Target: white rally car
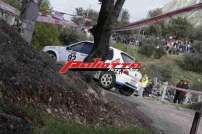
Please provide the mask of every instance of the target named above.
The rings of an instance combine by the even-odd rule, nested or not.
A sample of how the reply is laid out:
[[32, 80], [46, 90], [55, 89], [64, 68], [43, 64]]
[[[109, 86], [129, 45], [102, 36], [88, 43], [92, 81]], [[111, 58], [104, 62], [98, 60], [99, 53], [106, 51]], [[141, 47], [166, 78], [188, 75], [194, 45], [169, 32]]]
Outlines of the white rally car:
[[[138, 84], [142, 77], [141, 73], [139, 71], [135, 70], [133, 70], [125, 69], [121, 71], [124, 73], [116, 73], [108, 71], [98, 71], [97, 70], [93, 77], [100, 81], [99, 82], [102, 87], [106, 89], [109, 89], [113, 87], [117, 87], [119, 89], [120, 93], [129, 96], [138, 91]], [[48, 46], [44, 47], [43, 51], [47, 53], [58, 62], [65, 62], [69, 60], [73, 60], [82, 61], [86, 58], [91, 51], [94, 43], [89, 41], [84, 41], [76, 43], [66, 46]], [[122, 51], [112, 47], [110, 47], [109, 53], [108, 53], [106, 62], [110, 62], [119, 59], [120, 63], [134, 63], [135, 61], [133, 58], [126, 53]]]

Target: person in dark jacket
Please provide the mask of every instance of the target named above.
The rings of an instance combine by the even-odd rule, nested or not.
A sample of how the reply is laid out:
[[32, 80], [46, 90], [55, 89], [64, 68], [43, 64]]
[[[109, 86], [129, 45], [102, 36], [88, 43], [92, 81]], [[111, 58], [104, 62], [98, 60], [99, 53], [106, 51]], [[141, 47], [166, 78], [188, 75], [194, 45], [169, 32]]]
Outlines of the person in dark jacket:
[[[182, 104], [184, 100], [186, 93], [182, 91], [177, 90], [175, 95], [174, 102], [175, 103]], [[185, 87], [184, 83], [185, 85], [185, 81], [183, 80], [181, 80], [177, 85], [176, 87], [179, 88], [184, 88]]]
[[[181, 91], [177, 90], [175, 95], [174, 102], [175, 103], [182, 104], [185, 99], [186, 95], [186, 92], [185, 91]], [[179, 88], [185, 89], [189, 89], [189, 82], [186, 80], [181, 80], [177, 85], [176, 87]]]

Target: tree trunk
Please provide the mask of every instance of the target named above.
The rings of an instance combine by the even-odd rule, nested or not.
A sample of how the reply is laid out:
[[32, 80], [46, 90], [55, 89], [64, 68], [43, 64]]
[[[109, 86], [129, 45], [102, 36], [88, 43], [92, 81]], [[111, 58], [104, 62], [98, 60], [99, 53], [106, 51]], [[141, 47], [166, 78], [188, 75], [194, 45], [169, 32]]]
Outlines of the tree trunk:
[[32, 36], [35, 28], [35, 24], [38, 16], [40, 5], [40, 4], [42, 0], [30, 0], [26, 2], [25, 2], [23, 6], [24, 6], [24, 7], [21, 14], [22, 24], [23, 29], [22, 34], [22, 36], [26, 42], [30, 45], [32, 40]]
[[109, 48], [110, 39], [112, 32], [113, 24], [116, 22], [123, 5], [125, 1], [126, 0], [102, 0], [102, 4], [98, 20], [97, 25], [95, 25], [91, 31], [94, 37], [94, 44], [95, 44], [92, 51], [89, 55], [85, 60], [86, 61], [90, 61], [94, 59], [95, 58], [101, 58], [102, 60], [106, 60], [107, 55]]

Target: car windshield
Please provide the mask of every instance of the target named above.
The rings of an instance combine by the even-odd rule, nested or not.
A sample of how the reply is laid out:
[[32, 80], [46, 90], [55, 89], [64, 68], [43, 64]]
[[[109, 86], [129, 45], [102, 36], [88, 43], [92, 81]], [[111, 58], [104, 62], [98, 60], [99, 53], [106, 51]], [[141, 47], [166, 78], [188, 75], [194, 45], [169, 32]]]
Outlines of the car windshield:
[[124, 63], [134, 63], [135, 61], [133, 58], [124, 53], [121, 53], [121, 55], [123, 59]]

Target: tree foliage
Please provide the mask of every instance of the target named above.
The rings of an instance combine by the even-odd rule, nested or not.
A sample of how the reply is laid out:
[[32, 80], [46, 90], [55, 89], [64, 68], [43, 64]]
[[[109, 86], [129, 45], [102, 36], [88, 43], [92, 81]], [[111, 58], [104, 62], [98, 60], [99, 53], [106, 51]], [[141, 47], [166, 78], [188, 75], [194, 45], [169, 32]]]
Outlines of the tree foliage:
[[202, 41], [197, 41], [195, 40], [193, 44], [193, 47], [195, 51], [195, 53], [201, 54], [202, 56]]
[[193, 40], [197, 40], [202, 41], [202, 26], [198, 26], [200, 27], [196, 27], [193, 32], [191, 37], [192, 37]]
[[[90, 9], [85, 9], [81, 7], [79, 7], [75, 9], [75, 15], [76, 16], [72, 17], [72, 21], [75, 22], [83, 23], [83, 20], [86, 18], [88, 18], [92, 20], [91, 24], [92, 26], [97, 24], [97, 22], [99, 14], [96, 10], [92, 9], [88, 8]], [[118, 21], [115, 22], [114, 26], [122, 26], [128, 24], [130, 19], [130, 15], [127, 9], [123, 9], [120, 14], [119, 19], [118, 17]]]
[[155, 17], [162, 14], [163, 12], [161, 8], [155, 8], [157, 9], [150, 10], [148, 14], [149, 19], [150, 18]]
[[190, 24], [186, 18], [178, 17], [174, 19], [171, 19], [168, 25], [168, 33], [171, 35], [173, 35], [179, 38], [184, 38], [182, 39], [189, 38], [190, 38], [191, 34], [193, 31], [193, 25], [191, 23]]
[[51, 7], [50, 8], [50, 4], [49, 0], [42, 0], [40, 7], [40, 12], [44, 13], [42, 12], [48, 12], [49, 11]]
[[193, 25], [191, 23], [190, 24], [186, 18], [179, 17], [171, 19], [167, 22], [165, 22], [163, 21], [158, 24], [152, 25], [146, 28], [145, 29], [145, 33], [149, 35], [160, 36], [166, 37], [167, 36], [175, 36], [180, 39], [190, 39], [192, 36], [194, 29]]
[[86, 35], [83, 33], [74, 28], [70, 27], [71, 28], [67, 28], [62, 31], [59, 36], [59, 40], [64, 44], [66, 45], [80, 41], [85, 40], [87, 39]]
[[130, 19], [130, 15], [127, 9], [123, 9], [119, 17], [120, 17], [118, 21], [118, 24], [122, 26], [128, 24]]
[[142, 44], [143, 44], [139, 49], [138, 51], [140, 51], [138, 52], [150, 58], [159, 59], [163, 56], [166, 55], [166, 51], [164, 49], [161, 44], [161, 41], [156, 39], [151, 39], [147, 40], [143, 40]]
[[92, 9], [84, 9], [81, 7], [75, 9], [76, 13], [75, 15], [77, 16], [72, 17], [72, 21], [76, 23], [80, 23], [78, 24], [82, 25], [82, 23], [85, 23], [84, 20], [85, 19], [87, 18], [92, 20], [91, 25], [95, 25], [97, 22], [98, 17], [99, 13], [96, 11]]
[[164, 22], [160, 22], [159, 24], [155, 24], [145, 28], [145, 34], [160, 37], [158, 36], [163, 36], [167, 34], [168, 34], [167, 31], [167, 29]]
[[190, 71], [196, 72], [198, 73], [202, 73], [202, 55], [200, 54], [193, 54], [191, 55], [185, 55], [182, 61], [179, 63], [183, 69]]

